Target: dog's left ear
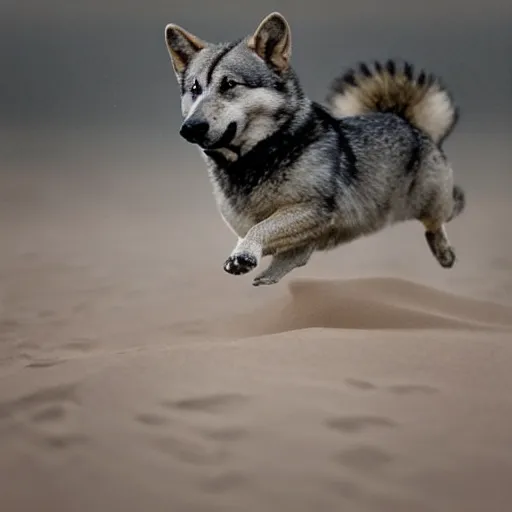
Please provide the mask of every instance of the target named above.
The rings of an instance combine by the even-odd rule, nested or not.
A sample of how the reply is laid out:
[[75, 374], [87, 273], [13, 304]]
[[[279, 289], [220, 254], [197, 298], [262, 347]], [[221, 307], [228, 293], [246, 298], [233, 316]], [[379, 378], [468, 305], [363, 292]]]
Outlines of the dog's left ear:
[[248, 46], [271, 67], [280, 72], [284, 71], [288, 69], [291, 55], [291, 31], [288, 22], [279, 12], [275, 12], [265, 17], [248, 41]]

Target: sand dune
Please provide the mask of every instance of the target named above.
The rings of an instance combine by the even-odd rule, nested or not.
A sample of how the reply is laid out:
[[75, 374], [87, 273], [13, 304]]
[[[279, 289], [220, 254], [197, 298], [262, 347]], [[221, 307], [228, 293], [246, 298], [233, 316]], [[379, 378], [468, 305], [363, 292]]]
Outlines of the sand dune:
[[173, 340], [114, 351], [107, 340], [91, 350], [82, 343], [71, 358], [69, 348], [54, 348], [52, 361], [32, 360], [17, 372], [4, 363], [0, 389], [0, 433], [2, 441], [0, 468], [3, 509], [12, 512], [32, 510], [35, 502], [40, 510], [209, 511], [277, 511], [345, 510], [369, 512], [421, 512], [426, 511], [502, 512], [511, 501], [512, 457], [512, 422], [511, 375], [512, 307], [452, 294], [397, 278], [362, 278], [350, 280], [292, 279], [288, 292], [248, 314], [226, 315], [210, 322], [175, 323]]
[[254, 336], [318, 327], [329, 328], [374, 330], [389, 329], [456, 329], [499, 330], [512, 329], [512, 307], [444, 292], [428, 286], [397, 278], [363, 278], [350, 280], [328, 280], [310, 279], [292, 280], [289, 285], [290, 297], [277, 300], [247, 314], [222, 318], [212, 322], [190, 322], [181, 326], [181, 330], [209, 335]]
[[[0, 280], [0, 496], [2, 512], [50, 511], [199, 512], [506, 512], [512, 504], [512, 264], [507, 223], [511, 207], [483, 197], [467, 215], [449, 227], [462, 258], [450, 273], [435, 265], [416, 226], [400, 228], [316, 258], [273, 288], [253, 288], [250, 277], [231, 278], [220, 267], [233, 241], [211, 205], [210, 190], [196, 178], [180, 175], [180, 187], [172, 188], [178, 178], [164, 174], [142, 179], [140, 173], [84, 174], [80, 178], [48, 173], [45, 180], [19, 172], [0, 187]], [[191, 212], [183, 193], [184, 186], [204, 191]], [[176, 218], [186, 217], [186, 232]]]

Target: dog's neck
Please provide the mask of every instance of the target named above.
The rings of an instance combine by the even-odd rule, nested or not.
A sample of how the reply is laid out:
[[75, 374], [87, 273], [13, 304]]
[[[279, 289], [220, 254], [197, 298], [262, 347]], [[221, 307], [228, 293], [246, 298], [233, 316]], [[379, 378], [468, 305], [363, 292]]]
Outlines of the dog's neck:
[[236, 143], [224, 148], [220, 148], [213, 151], [205, 151], [206, 156], [212, 156], [216, 153], [225, 159], [229, 164], [235, 162], [252, 151], [255, 147], [279, 132], [285, 127], [287, 132], [291, 133], [300, 128], [304, 121], [308, 119], [313, 109], [313, 102], [304, 96], [297, 100], [289, 110], [284, 111], [274, 118], [256, 119], [249, 124], [244, 133]]
[[258, 185], [280, 173], [286, 172], [303, 154], [306, 148], [320, 139], [327, 131], [331, 130], [335, 120], [323, 107], [315, 103], [304, 104], [304, 110], [298, 111], [284, 122], [279, 129], [275, 130], [268, 136], [258, 142], [243, 154], [239, 154], [237, 149], [223, 150], [223, 154], [217, 150], [205, 152], [209, 173], [216, 186], [220, 187], [226, 197], [250, 195]]

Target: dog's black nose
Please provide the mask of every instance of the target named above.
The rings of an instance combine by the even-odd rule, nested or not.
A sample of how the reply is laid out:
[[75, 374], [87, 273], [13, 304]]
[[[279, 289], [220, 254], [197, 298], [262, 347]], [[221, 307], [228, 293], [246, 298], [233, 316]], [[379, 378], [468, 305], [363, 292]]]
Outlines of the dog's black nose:
[[203, 141], [205, 137], [209, 130], [209, 126], [208, 122], [203, 121], [199, 120], [189, 120], [183, 124], [180, 130], [180, 135], [188, 141], [192, 143], [198, 143]]

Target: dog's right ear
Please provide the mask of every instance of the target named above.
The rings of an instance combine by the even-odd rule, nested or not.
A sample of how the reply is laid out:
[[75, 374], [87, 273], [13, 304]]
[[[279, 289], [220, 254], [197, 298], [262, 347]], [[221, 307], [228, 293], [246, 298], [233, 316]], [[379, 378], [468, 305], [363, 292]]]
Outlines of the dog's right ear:
[[208, 44], [176, 24], [168, 24], [165, 28], [165, 38], [168, 51], [171, 58], [175, 73], [178, 77], [181, 76], [194, 56]]

